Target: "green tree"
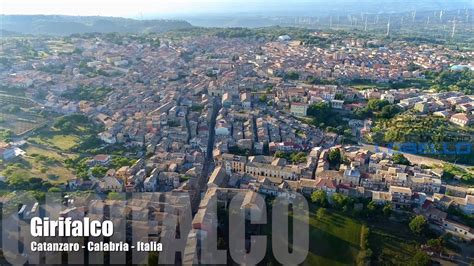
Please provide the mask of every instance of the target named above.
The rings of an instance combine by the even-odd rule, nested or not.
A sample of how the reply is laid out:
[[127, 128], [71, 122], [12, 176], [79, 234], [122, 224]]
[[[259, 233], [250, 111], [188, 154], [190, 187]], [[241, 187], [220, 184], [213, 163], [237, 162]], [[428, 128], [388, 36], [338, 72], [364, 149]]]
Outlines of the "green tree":
[[428, 255], [422, 251], [417, 251], [410, 261], [409, 261], [408, 265], [413, 266], [426, 266], [430, 265], [430, 259]]
[[350, 137], [348, 138], [352, 137], [352, 130], [350, 129], [346, 129], [343, 131], [343, 135], [346, 137]]
[[431, 248], [430, 249], [437, 253], [441, 253], [443, 251], [444, 247], [444, 239], [441, 237], [434, 239], [430, 239], [427, 241], [427, 245]]
[[13, 132], [9, 130], [0, 129], [0, 141], [9, 142], [10, 142], [13, 135]]
[[346, 122], [345, 123], [341, 114], [333, 110], [330, 104], [322, 102], [313, 104], [308, 107], [307, 115], [313, 119], [312, 124], [319, 127], [324, 128], [329, 131], [328, 128], [329, 127], [337, 128], [337, 133], [342, 134], [343, 126]]
[[392, 159], [395, 164], [410, 165], [410, 161], [402, 154], [401, 153], [398, 153], [394, 154]]
[[311, 195], [311, 201], [317, 205], [321, 207], [325, 207], [328, 205], [328, 201], [326, 192], [322, 190], [316, 190], [318, 191], [314, 191]]
[[132, 166], [135, 161], [135, 159], [128, 158], [126, 157], [119, 156], [112, 158], [112, 162], [111, 164], [113, 168], [119, 168], [125, 166]]
[[392, 118], [401, 111], [400, 108], [395, 105], [387, 105], [382, 108], [380, 112], [379, 117], [386, 119], [388, 119]]
[[339, 93], [335, 95], [335, 99], [338, 100], [344, 100], [344, 95], [343, 94], [339, 94]]
[[340, 193], [334, 193], [332, 196], [332, 202], [335, 208], [340, 210], [346, 207], [346, 209], [350, 208], [350, 198]]
[[124, 200], [124, 198], [120, 193], [116, 192], [109, 192], [107, 196], [107, 199], [112, 200]]
[[410, 230], [414, 233], [419, 235], [420, 234], [424, 231], [427, 225], [427, 220], [421, 215], [417, 215], [410, 221], [409, 226]]
[[61, 192], [62, 190], [60, 188], [56, 187], [52, 187], [48, 189], [48, 192]]
[[322, 207], [318, 209], [316, 213], [316, 215], [317, 219], [322, 220], [325, 216], [326, 218], [327, 212], [328, 211], [324, 208]]
[[108, 169], [102, 166], [98, 166], [91, 168], [91, 172], [94, 177], [103, 177], [106, 173]]
[[302, 163], [303, 163], [307, 160], [306, 153], [302, 152], [297, 152], [299, 153], [292, 153], [290, 156], [290, 161], [295, 164]]
[[276, 158], [285, 158], [287, 157], [285, 152], [281, 151], [276, 151], [274, 155]]
[[376, 215], [379, 209], [379, 208], [378, 204], [374, 201], [370, 201], [367, 205], [368, 214], [371, 215]]
[[285, 74], [285, 79], [294, 80], [298, 80], [299, 78], [299, 73], [294, 71], [290, 71]]
[[365, 119], [373, 117], [373, 112], [368, 108], [358, 108], [355, 112], [355, 116], [360, 119]]
[[386, 204], [383, 208], [382, 210], [384, 215], [387, 217], [389, 217], [390, 216], [392, 212], [392, 208], [390, 204]]
[[7, 184], [9, 188], [16, 190], [26, 189], [27, 188], [29, 183], [26, 177], [22, 174], [18, 172], [14, 172], [7, 180]]
[[372, 111], [381, 111], [383, 107], [389, 105], [389, 102], [385, 100], [374, 99], [370, 99], [368, 102], [367, 107]]
[[335, 149], [331, 149], [329, 152], [328, 158], [330, 165], [334, 168], [338, 168], [341, 162], [342, 157], [339, 149], [337, 148]]

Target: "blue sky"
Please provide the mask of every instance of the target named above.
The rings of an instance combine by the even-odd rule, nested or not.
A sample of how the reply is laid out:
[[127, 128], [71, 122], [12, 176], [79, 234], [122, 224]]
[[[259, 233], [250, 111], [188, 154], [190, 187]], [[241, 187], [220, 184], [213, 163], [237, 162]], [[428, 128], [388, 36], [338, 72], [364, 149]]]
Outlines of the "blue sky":
[[92, 15], [115, 16], [136, 16], [141, 13], [146, 14], [159, 14], [182, 13], [217, 11], [221, 9], [232, 9], [241, 7], [244, 5], [248, 8], [255, 6], [261, 6], [266, 2], [271, 2], [274, 4], [279, 2], [287, 3], [296, 1], [301, 2], [301, 0], [292, 0], [288, 1], [276, 0], [200, 0], [1, 0], [0, 14], [54, 14], [77, 15]]
[[288, 12], [299, 9], [309, 11], [308, 6], [312, 11], [316, 11], [321, 7], [330, 5], [330, 9], [336, 8], [342, 10], [349, 6], [357, 6], [364, 2], [372, 8], [383, 8], [387, 2], [398, 7], [412, 8], [420, 2], [429, 3], [429, 5], [441, 5], [445, 8], [450, 6], [454, 2], [462, 2], [469, 6], [473, 6], [473, 0], [0, 0], [0, 14], [48, 14], [83, 15], [120, 16], [138, 18], [143, 15], [145, 17], [155, 15], [168, 15], [233, 12], [242, 12], [246, 11], [259, 12], [279, 11]]

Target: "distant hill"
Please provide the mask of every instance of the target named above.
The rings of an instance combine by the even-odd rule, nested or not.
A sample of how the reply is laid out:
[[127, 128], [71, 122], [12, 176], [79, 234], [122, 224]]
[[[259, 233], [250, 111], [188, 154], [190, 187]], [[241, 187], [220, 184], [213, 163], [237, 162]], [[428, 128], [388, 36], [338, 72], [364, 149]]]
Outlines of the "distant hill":
[[191, 24], [182, 20], [138, 20], [114, 17], [86, 16], [41, 15], [0, 15], [0, 31], [6, 33], [11, 32], [23, 34], [44, 35], [67, 35], [79, 33], [90, 33], [94, 32], [107, 33], [113, 32], [122, 33], [147, 33], [154, 32], [159, 33], [179, 29], [192, 28]]
[[0, 37], [8, 37], [17, 36], [21, 35], [21, 34], [14, 32], [2, 29], [0, 29]]

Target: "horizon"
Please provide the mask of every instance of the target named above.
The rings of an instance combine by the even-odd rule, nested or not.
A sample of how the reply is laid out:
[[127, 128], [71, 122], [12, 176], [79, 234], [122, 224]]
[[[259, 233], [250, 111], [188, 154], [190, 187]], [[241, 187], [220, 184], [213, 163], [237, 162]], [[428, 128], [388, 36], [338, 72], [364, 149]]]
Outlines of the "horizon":
[[[207, 15], [215, 16], [229, 14], [242, 16], [263, 15], [281, 15], [292, 16], [315, 14], [322, 12], [329, 13], [351, 13], [359, 12], [372, 13], [405, 12], [409, 10], [415, 10], [426, 11], [436, 9], [450, 9], [469, 8], [469, 0], [444, 1], [438, 0], [429, 2], [429, 6], [422, 1], [409, 0], [400, 5], [394, 0], [383, 0], [386, 5], [380, 6], [382, 1], [370, 0], [359, 1], [351, 0], [338, 0], [328, 3], [322, 0], [311, 1], [305, 0], [293, 0], [289, 2], [280, 0], [267, 1], [263, 0], [245, 1], [233, 0], [176, 0], [172, 2], [164, 0], [137, 0], [132, 2], [125, 0], [120, 0], [112, 2], [104, 0], [85, 0], [81, 1], [77, 0], [64, 1], [58, 0], [48, 0], [39, 2], [32, 0], [3, 0], [0, 9], [0, 15], [51, 15], [119, 17], [138, 19], [179, 18]], [[96, 7], [91, 10], [91, 6]]]

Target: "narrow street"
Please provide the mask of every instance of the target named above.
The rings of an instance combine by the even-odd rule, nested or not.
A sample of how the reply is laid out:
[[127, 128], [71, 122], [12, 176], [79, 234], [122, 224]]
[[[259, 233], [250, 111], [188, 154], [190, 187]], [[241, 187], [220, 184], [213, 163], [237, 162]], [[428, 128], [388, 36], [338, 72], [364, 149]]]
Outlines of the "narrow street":
[[215, 128], [217, 115], [221, 107], [219, 102], [217, 98], [213, 98], [213, 106], [211, 119], [209, 125], [209, 135], [206, 154], [205, 153], [205, 158], [201, 175], [198, 178], [194, 192], [191, 195], [191, 205], [194, 214], [196, 212], [200, 202], [201, 198], [201, 194], [206, 188], [206, 186], [210, 172], [213, 170], [214, 166], [213, 155], [212, 153], [214, 145], [215, 139]]
[[185, 121], [187, 132], [188, 133], [187, 144], [189, 144], [191, 139], [191, 130], [189, 122], [189, 115], [190, 111], [188, 110], [186, 113], [185, 117]]

